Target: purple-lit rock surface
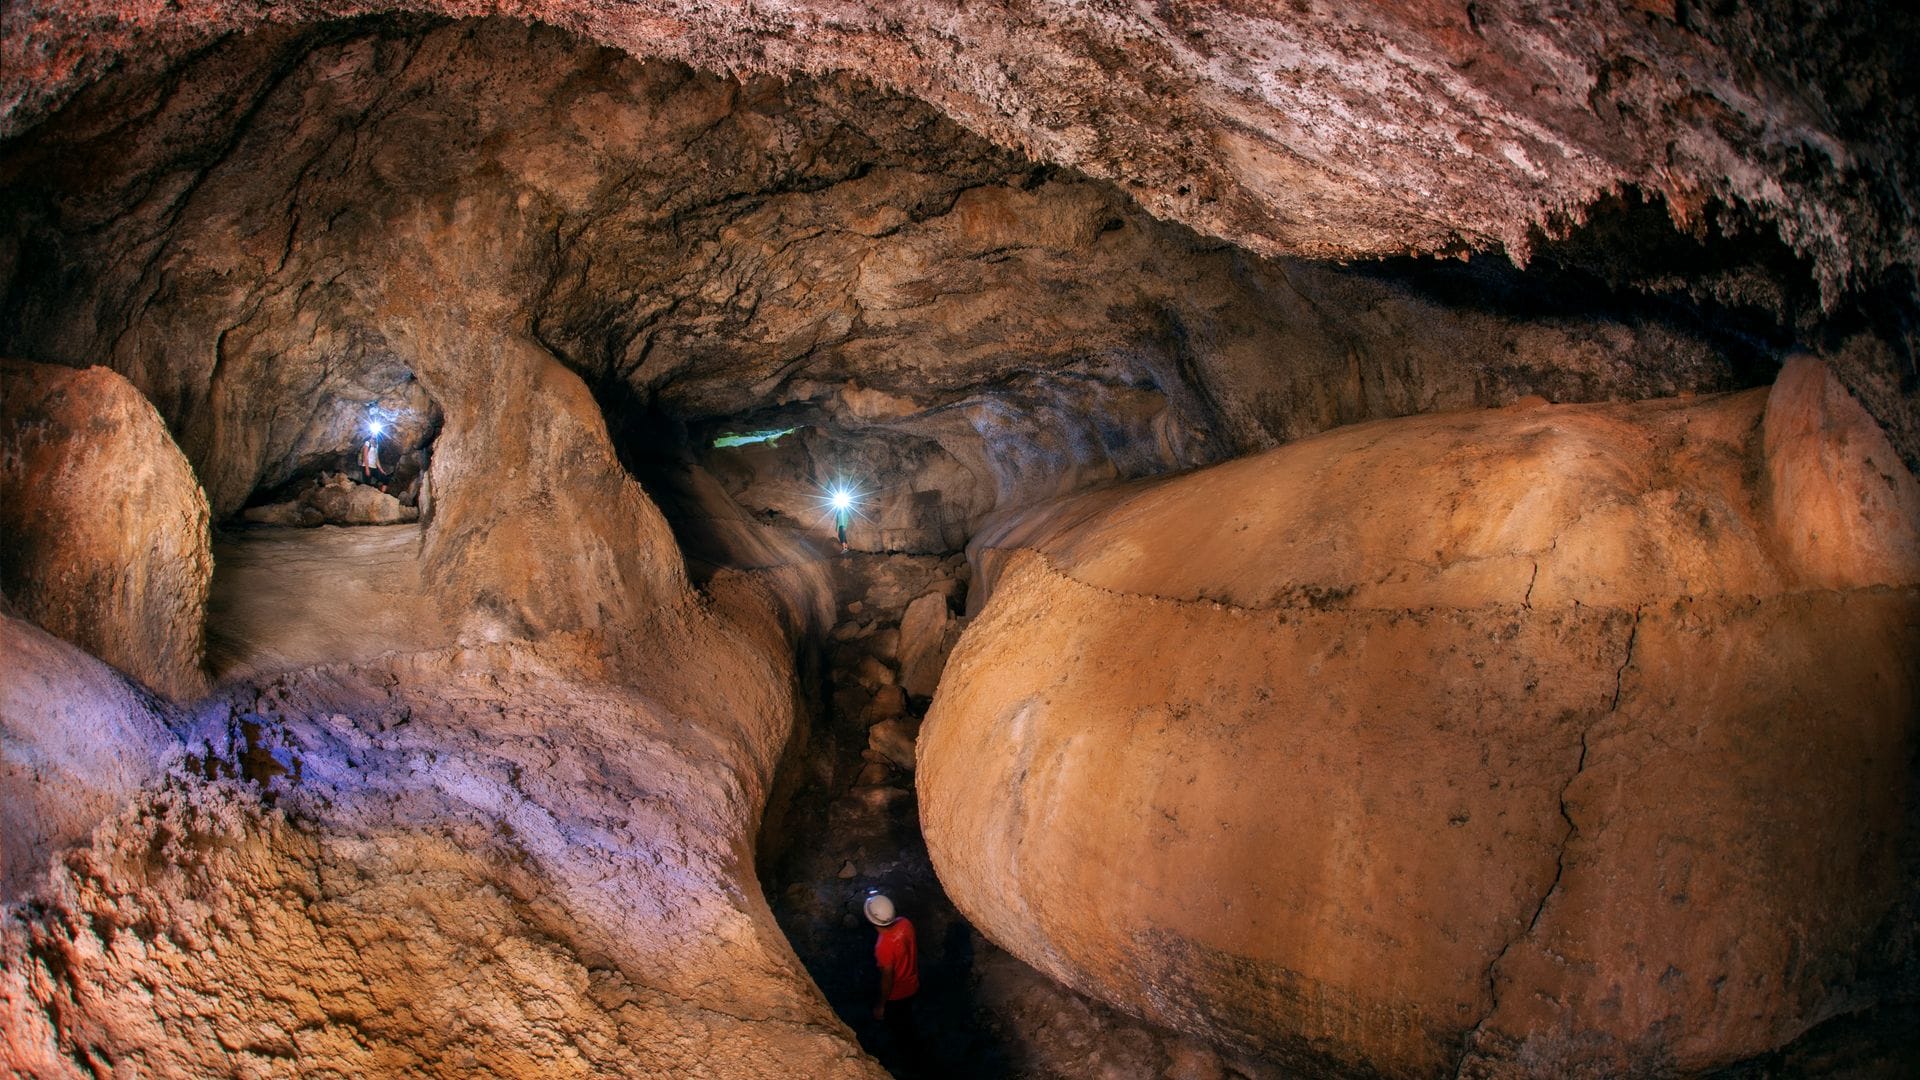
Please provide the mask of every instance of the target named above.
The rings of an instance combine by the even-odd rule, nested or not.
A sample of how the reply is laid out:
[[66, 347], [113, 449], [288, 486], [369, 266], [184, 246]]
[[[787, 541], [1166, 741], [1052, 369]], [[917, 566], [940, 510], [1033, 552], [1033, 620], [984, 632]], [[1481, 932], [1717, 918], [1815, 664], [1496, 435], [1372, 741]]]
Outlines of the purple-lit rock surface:
[[726, 674], [735, 690], [729, 711], [671, 712], [672, 678], [646, 677], [656, 695], [621, 688], [589, 643], [567, 639], [426, 653], [280, 676], [204, 706], [182, 733], [188, 749], [256, 784], [181, 776], [149, 792], [56, 866], [35, 914], [12, 916], [0, 930], [0, 1066], [29, 1076], [77, 1076], [88, 1059], [160, 1075], [388, 1075], [413, 1071], [468, 1075], [879, 1076], [813, 992], [753, 885], [748, 845], [778, 742], [785, 693], [717, 623], [674, 644], [656, 638], [657, 658]]

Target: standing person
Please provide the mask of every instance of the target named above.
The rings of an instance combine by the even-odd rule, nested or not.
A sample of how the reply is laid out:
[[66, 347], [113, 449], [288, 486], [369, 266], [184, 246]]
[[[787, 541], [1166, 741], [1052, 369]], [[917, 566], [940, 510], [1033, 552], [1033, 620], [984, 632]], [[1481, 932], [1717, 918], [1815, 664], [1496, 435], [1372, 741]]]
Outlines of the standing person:
[[360, 461], [367, 484], [377, 485], [383, 493], [386, 489], [385, 479], [386, 475], [381, 465], [377, 437], [369, 436], [363, 444]]
[[875, 893], [865, 900], [865, 916], [879, 929], [874, 956], [880, 973], [880, 992], [872, 1013], [873, 1017], [884, 1022], [899, 1052], [911, 1063], [917, 1059], [918, 1047], [913, 1018], [913, 1005], [919, 986], [917, 943], [914, 927], [908, 919], [898, 916], [892, 901], [885, 894]]
[[835, 516], [837, 528], [837, 533], [841, 551], [844, 555], [849, 552], [847, 535], [852, 509], [850, 500], [835, 498]]

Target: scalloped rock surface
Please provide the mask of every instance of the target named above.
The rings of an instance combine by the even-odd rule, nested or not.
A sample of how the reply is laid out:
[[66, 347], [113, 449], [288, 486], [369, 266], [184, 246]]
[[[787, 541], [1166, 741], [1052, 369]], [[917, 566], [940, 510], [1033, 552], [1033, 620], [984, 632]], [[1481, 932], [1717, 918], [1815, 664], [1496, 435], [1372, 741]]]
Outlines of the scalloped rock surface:
[[[1120, 190], [995, 148], [923, 105], [848, 77], [742, 81], [624, 56], [553, 29], [509, 22], [372, 20], [359, 24], [261, 28], [156, 71], [122, 73], [88, 87], [57, 116], [0, 147], [0, 348], [47, 362], [112, 365], [157, 403], [223, 519], [349, 456], [369, 407], [393, 411], [395, 449], [432, 446], [431, 490], [458, 482], [446, 469], [513, 469], [519, 437], [478, 446], [466, 368], [494, 371], [503, 352], [527, 371], [555, 361], [584, 377], [624, 453], [681, 423], [731, 497], [798, 532], [817, 527], [816, 482], [843, 470], [879, 488], [852, 533], [864, 550], [951, 551], [991, 511], [1049, 499], [1092, 484], [1207, 464], [1346, 422], [1543, 395], [1562, 402], [1732, 389], [1770, 370], [1742, 371], [1721, 331], [1641, 297], [1525, 283], [1508, 267], [1394, 264], [1351, 267], [1259, 258], [1149, 217]], [[799, 429], [775, 447], [708, 450], [712, 436], [754, 427]], [[1880, 370], [1893, 361], [1867, 348], [1848, 371]], [[526, 381], [516, 374], [485, 388], [506, 402]], [[1670, 237], [1663, 215], [1650, 209], [1634, 220]]]
[[[994, 592], [955, 650], [918, 744], [922, 818], [937, 871], [959, 908], [997, 943], [1060, 980], [1146, 1018], [1255, 1049], [1301, 1067], [1410, 1076], [1564, 1076], [1700, 1070], [1777, 1048], [1864, 993], [1855, 977], [1881, 960], [1875, 935], [1903, 895], [1901, 835], [1914, 836], [1908, 770], [1920, 708], [1920, 491], [1868, 419], [1817, 364], [1798, 362], [1772, 391], [1615, 407], [1525, 407], [1363, 424], [1190, 475], [1073, 499], [984, 535], [975, 554]], [[1792, 494], [1810, 473], [1835, 497], [1816, 507]], [[1835, 536], [1867, 554], [1835, 561]]]

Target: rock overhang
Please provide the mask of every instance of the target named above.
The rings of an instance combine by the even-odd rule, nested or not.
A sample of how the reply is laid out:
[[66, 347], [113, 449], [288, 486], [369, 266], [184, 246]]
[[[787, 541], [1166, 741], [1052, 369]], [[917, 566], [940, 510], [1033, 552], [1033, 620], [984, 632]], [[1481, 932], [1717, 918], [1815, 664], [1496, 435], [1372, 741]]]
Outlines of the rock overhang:
[[1540, 239], [1579, 221], [1596, 200], [1629, 186], [1660, 195], [1678, 224], [1692, 228], [1715, 200], [1778, 228], [1793, 248], [1811, 256], [1830, 295], [1903, 266], [1911, 277], [1915, 219], [1898, 197], [1907, 155], [1898, 101], [1907, 13], [1894, 4], [1765, 4], [1729, 14], [1666, 2], [1548, 12], [1524, 3], [1070, 5], [789, 3], [745, 9], [674, 0], [621, 4], [574, 0], [508, 5], [447, 0], [389, 4], [344, 0], [295, 5], [212, 2], [162, 5], [91, 0], [13, 5], [6, 14], [5, 133], [18, 133], [108, 69], [182, 54], [226, 34], [271, 25], [399, 12], [448, 17], [501, 14], [549, 23], [638, 57], [672, 57], [714, 72], [790, 74], [851, 70], [930, 103], [996, 143], [1115, 182], [1155, 214], [1265, 253], [1348, 259], [1502, 246], [1522, 260]]

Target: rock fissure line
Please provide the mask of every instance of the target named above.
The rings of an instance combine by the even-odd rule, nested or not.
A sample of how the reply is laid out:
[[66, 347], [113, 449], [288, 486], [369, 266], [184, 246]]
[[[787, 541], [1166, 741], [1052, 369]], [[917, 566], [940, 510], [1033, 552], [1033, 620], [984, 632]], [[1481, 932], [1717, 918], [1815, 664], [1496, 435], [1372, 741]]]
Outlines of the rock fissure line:
[[[1452, 1074], [1456, 1080], [1461, 1077], [1468, 1061], [1473, 1055], [1473, 1046], [1484, 1025], [1499, 1008], [1498, 971], [1507, 954], [1515, 944], [1533, 935], [1546, 908], [1559, 889], [1564, 876], [1567, 852], [1579, 829], [1568, 808], [1567, 793], [1585, 770], [1589, 754], [1589, 735], [1600, 718], [1596, 718], [1579, 731], [1579, 751], [1574, 768], [1560, 789], [1557, 809], [1566, 827], [1556, 850], [1554, 874], [1533, 910], [1525, 929], [1504, 943], [1487, 968], [1489, 1007], [1464, 1035], [1461, 1055]], [[1625, 643], [1623, 660], [1616, 670], [1614, 691], [1606, 715], [1612, 715], [1618, 708], [1625, 671], [1631, 666], [1644, 604], [1635, 608]]]
[[[1618, 710], [1626, 670], [1632, 663], [1638, 630], [1644, 610], [1644, 605], [1637, 605], [1634, 611], [1633, 621], [1630, 627], [1625, 647], [1625, 653], [1622, 663], [1616, 671], [1614, 692], [1609, 707], [1609, 714]], [[1583, 757], [1585, 734], [1583, 730]]]
[[[1513, 604], [1490, 602], [1471, 607], [1446, 604], [1398, 606], [1344, 604], [1336, 607], [1316, 608], [1309, 602], [1241, 604], [1211, 596], [1182, 597], [1113, 588], [1090, 582], [1063, 568], [1053, 555], [1037, 546], [1015, 545], [983, 548], [981, 552], [1005, 555], [1010, 559], [1024, 552], [1040, 560], [1046, 573], [1103, 596], [1187, 607], [1208, 607], [1245, 615], [1348, 614], [1429, 616], [1497, 610], [1532, 610], [1529, 598]], [[1732, 591], [1699, 595], [1690, 599], [1711, 602], [1759, 601], [1873, 591], [1869, 589], [1802, 587], [1767, 593]], [[1630, 663], [1637, 630], [1646, 603], [1632, 605], [1633, 621], [1626, 646], [1627, 654], [1616, 674], [1615, 689], [1608, 712], [1618, 707], [1621, 680]], [[1559, 604], [1569, 610], [1596, 613], [1625, 612], [1628, 608], [1604, 603], [1587, 604], [1575, 599]], [[1007, 569], [994, 576], [996, 585], [1007, 577]], [[1295, 583], [1294, 587], [1305, 590], [1317, 587], [1306, 583]], [[1400, 558], [1400, 562], [1422, 565], [1418, 560]], [[1495, 557], [1488, 556], [1462, 562], [1487, 561]]]

